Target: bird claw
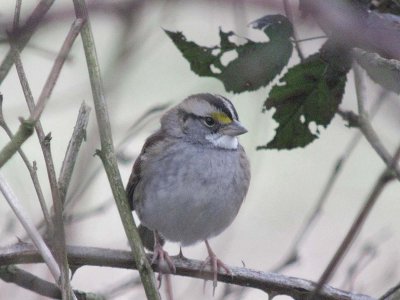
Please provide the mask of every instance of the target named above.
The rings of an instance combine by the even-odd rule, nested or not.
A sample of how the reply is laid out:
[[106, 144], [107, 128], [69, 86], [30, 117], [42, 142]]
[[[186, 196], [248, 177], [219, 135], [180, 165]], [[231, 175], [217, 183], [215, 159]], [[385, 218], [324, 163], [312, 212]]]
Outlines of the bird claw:
[[163, 249], [161, 245], [156, 245], [154, 249], [153, 256], [151, 262], [152, 265], [156, 263], [159, 269], [160, 274], [165, 273], [176, 273], [176, 268], [174, 263], [172, 259], [169, 255], [168, 252]]
[[[200, 272], [203, 272], [207, 264], [210, 264], [211, 270], [213, 273], [213, 295], [214, 297], [216, 286], [217, 288], [217, 276], [220, 269], [223, 269], [226, 273], [227, 274], [233, 276], [231, 269], [227, 266], [219, 259], [217, 257], [213, 252], [210, 247], [208, 243], [206, 241], [207, 248], [209, 255], [201, 265], [200, 268]], [[203, 287], [203, 292], [205, 289], [205, 285], [206, 281], [205, 280]]]

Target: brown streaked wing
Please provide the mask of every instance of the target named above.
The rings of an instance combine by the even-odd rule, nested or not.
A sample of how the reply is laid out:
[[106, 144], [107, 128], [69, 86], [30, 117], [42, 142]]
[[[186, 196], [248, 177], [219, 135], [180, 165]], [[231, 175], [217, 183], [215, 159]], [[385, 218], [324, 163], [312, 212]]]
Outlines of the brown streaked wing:
[[126, 189], [127, 194], [129, 203], [131, 210], [134, 210], [133, 196], [135, 188], [139, 182], [141, 178], [141, 169], [144, 155], [153, 147], [159, 144], [165, 139], [166, 135], [160, 129], [156, 132], [147, 138], [143, 146], [140, 154], [137, 158], [133, 166], [132, 170]]

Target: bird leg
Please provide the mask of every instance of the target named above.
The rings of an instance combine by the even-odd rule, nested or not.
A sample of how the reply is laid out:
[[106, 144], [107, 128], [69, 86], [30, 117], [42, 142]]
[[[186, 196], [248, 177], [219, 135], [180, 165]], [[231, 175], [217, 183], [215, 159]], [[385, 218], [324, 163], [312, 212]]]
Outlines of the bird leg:
[[165, 273], [176, 273], [176, 268], [174, 263], [169, 255], [167, 251], [164, 250], [162, 245], [160, 241], [159, 235], [157, 231], [154, 231], [154, 238], [155, 242], [154, 246], [153, 255], [151, 262], [152, 265], [156, 263], [157, 263], [158, 268], [159, 272], [158, 279], [160, 287], [161, 286], [161, 282], [162, 274]]
[[218, 272], [221, 268], [224, 269], [227, 274], [232, 275], [230, 268], [225, 265], [220, 259], [218, 259], [214, 252], [212, 250], [207, 240], [205, 240], [205, 242], [207, 249], [208, 253], [208, 257], [206, 259], [202, 264], [200, 268], [201, 271], [203, 271], [206, 265], [210, 263], [211, 269], [213, 273], [213, 294], [214, 296], [216, 285], [217, 287], [217, 276]]

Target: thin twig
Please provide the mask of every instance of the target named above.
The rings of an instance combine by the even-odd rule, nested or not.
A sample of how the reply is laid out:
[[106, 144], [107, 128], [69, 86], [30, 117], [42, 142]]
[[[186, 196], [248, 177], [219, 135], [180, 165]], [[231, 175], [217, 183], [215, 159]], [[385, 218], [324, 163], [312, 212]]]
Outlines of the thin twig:
[[377, 254], [379, 246], [382, 246], [385, 241], [389, 236], [380, 232], [374, 237], [364, 243], [359, 252], [360, 252], [353, 263], [349, 265], [348, 270], [345, 275], [343, 279], [343, 283], [341, 286], [343, 289], [351, 291], [354, 289], [354, 285], [358, 275], [375, 259]]
[[318, 299], [315, 297], [318, 297], [321, 289], [325, 283], [327, 283], [335, 271], [349, 248], [361, 229], [365, 221], [381, 193], [389, 182], [393, 179], [393, 169], [396, 165], [400, 155], [400, 147], [398, 147], [392, 161], [390, 163], [381, 174], [378, 179], [369, 196], [362, 208], [336, 252], [325, 270], [318, 281], [317, 285], [311, 299]]
[[[118, 159], [121, 158], [125, 159], [123, 154], [125, 143], [146, 126], [146, 124], [150, 122], [155, 118], [158, 113], [165, 110], [169, 105], [169, 103], [165, 103], [163, 104], [157, 105], [151, 108], [145, 112], [129, 127], [128, 132], [116, 146], [116, 155]], [[66, 205], [69, 209], [73, 209], [73, 207], [76, 203], [76, 200], [81, 198], [81, 195], [85, 192], [87, 188], [94, 180], [100, 172], [101, 168], [100, 166], [92, 171], [90, 175], [85, 178], [76, 189], [70, 192], [66, 200]]]
[[[48, 229], [52, 227], [52, 223], [48, 209], [45, 201], [40, 183], [37, 174], [35, 166], [32, 166], [28, 158], [23, 151], [22, 148], [20, 148], [17, 150], [24, 162], [29, 172], [36, 192], [43, 214], [46, 225]], [[0, 94], [0, 128], [1, 126], [12, 141], [14, 136], [11, 130], [5, 121], [3, 111], [3, 95]]]
[[105, 102], [104, 90], [92, 32], [90, 26], [86, 4], [84, 0], [73, 0], [75, 10], [77, 17], [85, 20], [86, 22], [82, 29], [81, 34], [87, 62], [98, 126], [100, 135], [101, 149], [98, 153], [102, 161], [107, 174], [119, 213], [132, 251], [133, 257], [138, 266], [139, 271], [147, 298], [150, 300], [160, 299], [155, 278], [149, 262], [145, 258], [145, 252], [130, 210], [126, 193], [120, 175], [114, 150], [110, 123], [106, 101]]
[[[288, 266], [298, 261], [299, 257], [299, 249], [302, 242], [311, 228], [312, 224], [315, 222], [327, 200], [330, 193], [345, 164], [354, 150], [356, 146], [361, 139], [362, 135], [361, 131], [357, 131], [345, 148], [343, 152], [336, 161], [333, 166], [331, 173], [326, 182], [322, 190], [312, 211], [302, 225], [300, 230], [298, 232], [286, 257], [278, 266], [273, 269], [274, 272], [280, 272]], [[388, 94], [387, 90], [382, 90], [371, 108], [369, 113], [372, 119], [377, 113], [385, 99], [387, 98]]]
[[[42, 279], [36, 276], [31, 273], [24, 270], [13, 265], [8, 265], [0, 267], [0, 279], [6, 282], [13, 283], [19, 286], [29, 290], [39, 295], [55, 299], [61, 299], [61, 294], [60, 290], [58, 286], [48, 281]], [[99, 294], [87, 293], [78, 290], [74, 290], [78, 300], [103, 300], [108, 299], [104, 296]]]
[[22, 0], [16, 0], [16, 4], [15, 8], [13, 24], [13, 30], [18, 30], [19, 26], [20, 14], [21, 10]]
[[[69, 33], [61, 49], [39, 98], [36, 107], [22, 65], [18, 48], [11, 40], [11, 47], [18, 74], [26, 99], [29, 99], [28, 105], [31, 115], [29, 120], [22, 122], [20, 127], [13, 139], [3, 148], [0, 154], [0, 168], [12, 157], [26, 140], [31, 136], [33, 132], [31, 129], [33, 125], [37, 128], [41, 128], [40, 122], [38, 121], [43, 111], [58, 77], [60, 71], [74, 40], [83, 24], [82, 20], [77, 19], [73, 24]], [[45, 134], [39, 134], [38, 132], [39, 139], [43, 145], [45, 138]]]
[[306, 38], [295, 40], [295, 42], [299, 43], [309, 41], [320, 39], [325, 39], [329, 38], [325, 35], [321, 35], [323, 36], [318, 36], [307, 38]]
[[82, 143], [86, 136], [86, 130], [89, 118], [90, 108], [84, 103], [82, 103], [79, 112], [76, 124], [71, 138], [66, 152], [64, 160], [62, 165], [58, 182], [60, 197], [63, 204], [64, 205], [67, 192], [72, 176], [78, 153]]
[[[360, 129], [370, 144], [376, 152], [381, 158], [388, 167], [392, 163], [392, 158], [389, 152], [385, 147], [381, 141], [378, 135], [373, 128], [369, 120], [368, 115], [365, 108], [365, 104], [367, 97], [366, 93], [365, 78], [363, 71], [360, 66], [356, 63], [354, 63], [353, 66], [355, 85], [357, 97], [358, 111], [359, 111], [358, 122]], [[393, 170], [397, 178], [400, 182], [400, 169], [398, 166], [394, 166]]]
[[8, 145], [4, 146], [0, 153], [0, 170], [4, 165], [21, 147], [24, 142], [33, 134], [34, 130], [35, 122], [30, 120], [26, 120], [20, 119], [21, 123], [17, 131], [12, 138], [7, 144]]
[[[222, 271], [218, 271], [218, 281], [235, 285], [249, 287], [259, 289], [271, 295], [286, 295], [292, 297], [296, 300], [304, 300], [313, 290], [315, 283], [311, 281], [306, 280], [274, 273], [258, 271], [243, 267], [229, 267], [232, 272], [233, 276]], [[132, 259], [130, 251], [115, 250], [91, 247], [67, 246], [68, 257], [71, 264], [78, 268], [84, 266], [95, 266], [130, 269], [136, 269], [137, 265]], [[19, 263], [38, 263], [42, 261], [36, 250], [30, 245], [25, 243], [0, 249], [0, 265], [14, 264]], [[194, 260], [175, 256], [173, 258], [176, 269], [176, 275], [194, 278], [211, 280], [213, 277], [213, 272], [208, 269], [201, 271], [202, 261]], [[373, 300], [374, 298], [365, 295], [349, 293], [329, 286], [325, 286], [319, 299], [324, 300]], [[147, 261], [151, 259], [151, 253], [146, 256]], [[157, 265], [153, 266], [157, 272]]]
[[0, 172], [0, 190], [14, 212], [21, 224], [27, 232], [37, 249], [38, 249], [43, 260], [47, 265], [52, 275], [56, 282], [58, 282], [60, 275], [60, 269], [57, 263], [49, 249], [45, 243], [43, 239], [35, 227], [28, 214], [25, 210], [7, 182]]
[[398, 283], [398, 284], [390, 289], [383, 295], [378, 299], [380, 300], [398, 300], [400, 296], [400, 283]]
[[39, 107], [40, 109], [35, 110], [33, 114], [32, 113], [32, 118], [36, 120], [39, 119], [42, 112], [53, 90], [65, 61], [69, 53], [76, 38], [80, 32], [84, 22], [83, 19], [78, 18], [74, 21], [60, 50], [54, 63], [51, 71], [48, 77], [39, 97], [37, 101], [36, 107]]
[[[36, 7], [28, 19], [25, 25], [20, 30], [25, 33], [19, 37], [17, 44], [20, 51], [25, 47], [36, 30], [40, 22], [51, 6], [55, 0], [41, 0]], [[14, 63], [14, 57], [11, 48], [6, 55], [0, 66], [0, 85], [6, 77]]]
[[283, 3], [286, 16], [291, 23], [293, 28], [293, 35], [295, 47], [301, 61], [304, 61], [304, 55], [299, 44], [298, 39], [297, 31], [295, 26], [294, 25], [294, 19], [292, 10], [288, 0], [284, 0]]
[[18, 50], [11, 42], [18, 74], [23, 89], [27, 104], [31, 114], [31, 118], [37, 122], [35, 126], [42, 150], [45, 162], [53, 200], [55, 233], [53, 236], [56, 241], [56, 251], [59, 264], [61, 271], [61, 290], [63, 295], [63, 299], [75, 298], [70, 285], [69, 276], [69, 270], [67, 258], [65, 251], [65, 235], [63, 223], [63, 205], [60, 197], [56, 175], [50, 147], [50, 135], [46, 136], [39, 120], [38, 119], [44, 109], [54, 87], [57, 79], [67, 56], [84, 22], [80, 19], [76, 19], [73, 23], [69, 32], [54, 63], [51, 71], [39, 97], [37, 104], [36, 106], [20, 59]]

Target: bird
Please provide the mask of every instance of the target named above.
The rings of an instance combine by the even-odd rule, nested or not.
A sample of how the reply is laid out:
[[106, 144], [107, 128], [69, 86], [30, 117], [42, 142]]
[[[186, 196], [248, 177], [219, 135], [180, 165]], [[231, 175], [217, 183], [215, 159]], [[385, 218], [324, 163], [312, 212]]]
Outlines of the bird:
[[139, 233], [146, 248], [153, 251], [152, 264], [158, 263], [159, 269], [166, 264], [171, 272], [176, 272], [175, 266], [170, 256], [163, 248], [165, 240], [180, 243], [181, 247], [204, 241], [206, 245], [208, 256], [202, 265], [202, 269], [209, 263], [213, 274], [214, 291], [217, 284], [217, 273], [222, 268], [227, 273], [232, 275], [231, 270], [216, 256], [207, 240], [218, 235], [230, 225], [236, 217], [248, 191], [251, 177], [250, 164], [244, 149], [237, 139], [248, 130], [240, 123], [237, 111], [231, 101], [223, 96], [209, 93], [201, 93], [190, 96], [163, 114], [160, 121], [161, 127], [146, 139], [140, 154], [135, 161], [126, 189], [130, 206], [136, 213], [140, 220]]

